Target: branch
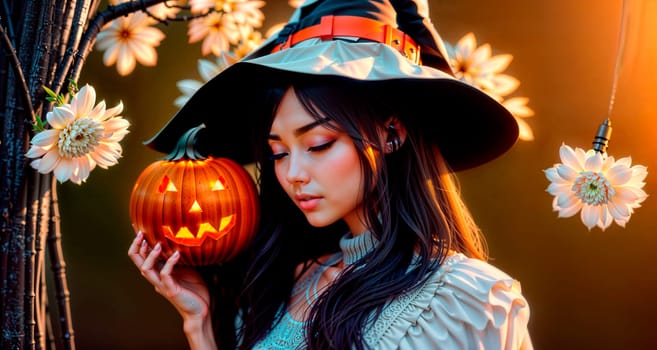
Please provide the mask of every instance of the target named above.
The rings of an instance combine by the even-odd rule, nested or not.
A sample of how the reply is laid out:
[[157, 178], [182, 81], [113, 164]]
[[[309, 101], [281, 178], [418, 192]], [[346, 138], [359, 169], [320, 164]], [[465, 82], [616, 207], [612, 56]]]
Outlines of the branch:
[[0, 34], [2, 37], [2, 43], [9, 55], [11, 59], [11, 64], [14, 69], [25, 100], [32, 123], [36, 122], [32, 103], [29, 91], [18, 57], [17, 57], [15, 49], [12, 44], [9, 37], [1, 24], [0, 27]]
[[25, 223], [25, 246], [23, 255], [25, 276], [24, 283], [24, 307], [25, 311], [24, 322], [25, 341], [24, 345], [26, 349], [34, 349], [35, 345], [35, 306], [36, 284], [34, 279], [36, 266], [35, 263], [35, 248], [38, 223], [39, 203], [40, 194], [39, 191], [39, 182], [41, 177], [38, 172], [33, 170], [28, 179], [28, 187], [27, 191], [29, 197], [27, 205], [27, 211]]
[[49, 3], [43, 3], [39, 11], [38, 24], [35, 37], [36, 44], [31, 52], [32, 56], [28, 62], [26, 70], [29, 74], [28, 78], [31, 95], [35, 100], [34, 113], [41, 113], [43, 104], [38, 102], [43, 100], [44, 93], [42, 86], [47, 85], [48, 74], [52, 74], [53, 63], [56, 58], [52, 53], [53, 47], [48, 44], [52, 41], [53, 31], [53, 21], [54, 9]]
[[36, 326], [34, 336], [36, 340], [36, 349], [46, 349], [46, 336], [47, 330], [46, 326], [47, 286], [45, 278], [46, 274], [44, 270], [46, 249], [46, 239], [49, 227], [51, 198], [50, 197], [51, 190], [50, 186], [52, 173], [46, 174], [39, 174], [40, 178], [39, 187], [39, 209], [37, 221], [38, 223], [35, 241], [35, 254], [36, 252], [35, 262], [36, 270], [34, 276], [36, 294], [34, 311], [35, 309]]
[[[62, 88], [69, 69], [80, 42], [81, 37], [84, 31], [85, 26], [88, 22], [87, 16], [89, 8], [86, 1], [80, 0], [71, 0], [76, 3], [75, 5], [75, 10], [72, 17], [73, 17], [70, 34], [64, 56], [62, 62], [57, 67], [55, 78], [50, 88], [56, 93], [59, 94]], [[69, 14], [65, 14], [69, 18]], [[51, 108], [49, 104], [47, 108]]]
[[70, 294], [67, 283], [66, 274], [66, 268], [61, 241], [61, 237], [60, 216], [58, 204], [58, 198], [56, 190], [57, 182], [55, 177], [52, 177], [51, 190], [51, 218], [47, 241], [55, 288], [55, 295], [57, 303], [61, 334], [64, 345], [64, 349], [69, 350], [75, 349], [74, 336], [71, 311], [70, 306]]
[[26, 212], [27, 190], [27, 181], [20, 182], [19, 198], [12, 211], [10, 221], [10, 237], [6, 247], [7, 259], [5, 267], [7, 270], [6, 290], [3, 290], [5, 306], [3, 305], [2, 335], [0, 344], [3, 349], [23, 349], [23, 345], [25, 340], [24, 323], [26, 310], [24, 302], [25, 286], [25, 267], [23, 257], [25, 250], [25, 228]]

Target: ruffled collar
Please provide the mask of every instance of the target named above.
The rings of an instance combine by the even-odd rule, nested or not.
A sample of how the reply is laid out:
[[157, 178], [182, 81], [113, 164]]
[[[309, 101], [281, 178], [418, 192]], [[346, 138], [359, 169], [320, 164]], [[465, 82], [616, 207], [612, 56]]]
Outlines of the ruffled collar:
[[353, 264], [375, 249], [379, 242], [369, 231], [367, 231], [357, 236], [353, 237], [350, 232], [344, 235], [339, 242], [343, 257], [343, 261], [345, 265], [349, 265]]

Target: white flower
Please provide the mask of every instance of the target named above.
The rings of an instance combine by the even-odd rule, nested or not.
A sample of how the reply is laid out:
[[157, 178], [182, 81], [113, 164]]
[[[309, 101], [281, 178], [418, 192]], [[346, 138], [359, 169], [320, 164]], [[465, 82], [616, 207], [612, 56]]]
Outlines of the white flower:
[[39, 158], [31, 161], [31, 166], [44, 174], [54, 171], [56, 177], [61, 183], [70, 180], [79, 185], [88, 178], [90, 172], [97, 165], [102, 168], [106, 168], [117, 163], [122, 154], [122, 149], [119, 143], [128, 132], [129, 122], [119, 116], [123, 109], [122, 102], [110, 109], [106, 109], [105, 102], [101, 101], [95, 107], [96, 94], [94, 88], [89, 85], [84, 85], [77, 94], [72, 97], [71, 102], [56, 107], [45, 116], [51, 128], [40, 132], [32, 138], [30, 148], [26, 154], [27, 158]]
[[579, 148], [573, 149], [565, 144], [560, 147], [560, 156], [562, 163], [555, 164], [552, 168], [544, 170], [547, 179], [551, 182], [546, 191], [555, 197], [552, 204], [553, 210], [559, 212], [558, 217], [571, 217], [581, 210], [581, 220], [589, 230], [597, 225], [603, 230], [610, 226], [612, 222], [616, 222], [619, 226], [625, 227], [634, 209], [640, 207], [640, 203], [646, 199], [647, 195], [643, 188], [645, 184], [644, 180], [647, 175], [647, 167], [640, 165], [631, 166], [631, 157], [624, 157], [615, 162], [614, 157], [604, 155], [592, 150], [585, 151]]
[[498, 100], [516, 90], [519, 85], [519, 81], [513, 77], [502, 73], [509, 65], [513, 57], [509, 54], [492, 55], [492, 50], [490, 44], [485, 44], [477, 47], [477, 42], [474, 34], [471, 32], [460, 38], [455, 47], [446, 45], [450, 53], [450, 64], [454, 71], [456, 78], [476, 87], [487, 93]]
[[110, 66], [116, 63], [118, 73], [123, 76], [130, 74], [134, 70], [137, 61], [143, 65], [148, 66], [155, 66], [157, 63], [157, 53], [155, 49], [165, 37], [164, 33], [158, 29], [149, 26], [152, 19], [142, 12], [137, 12], [115, 19], [98, 34], [96, 44], [99, 50], [106, 50], [103, 56], [103, 61], [106, 66]]
[[231, 44], [237, 44], [240, 38], [240, 34], [238, 26], [230, 16], [217, 12], [213, 12], [206, 16], [190, 20], [188, 29], [189, 43], [194, 43], [203, 40], [202, 45], [202, 54], [206, 55], [211, 53], [218, 56], [224, 51], [228, 51]]
[[174, 101], [175, 106], [182, 107], [193, 94], [206, 82], [207, 82], [226, 68], [236, 62], [239, 59], [229, 53], [222, 53], [220, 56], [216, 57], [216, 63], [210, 62], [212, 61], [202, 59], [198, 60], [198, 71], [204, 81], [199, 81], [191, 79], [180, 80], [176, 85], [183, 94]]

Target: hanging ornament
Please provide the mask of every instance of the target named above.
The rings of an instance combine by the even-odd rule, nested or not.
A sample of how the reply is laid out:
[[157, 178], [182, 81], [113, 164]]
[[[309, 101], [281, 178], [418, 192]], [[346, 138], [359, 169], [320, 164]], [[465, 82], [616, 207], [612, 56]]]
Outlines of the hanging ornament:
[[562, 144], [559, 151], [561, 162], [543, 171], [551, 183], [545, 190], [553, 196], [552, 206], [560, 218], [572, 217], [579, 212], [583, 224], [590, 230], [596, 226], [604, 230], [614, 222], [624, 228], [634, 211], [648, 196], [642, 188], [646, 185], [644, 181], [647, 175], [647, 168], [642, 165], [632, 165], [631, 157], [624, 157], [617, 160], [607, 152], [612, 130], [610, 118], [614, 103], [623, 50], [627, 20], [626, 5], [624, 1], [623, 6], [621, 28], [607, 117], [599, 127], [593, 141], [593, 148], [586, 151], [580, 148], [575, 148]]

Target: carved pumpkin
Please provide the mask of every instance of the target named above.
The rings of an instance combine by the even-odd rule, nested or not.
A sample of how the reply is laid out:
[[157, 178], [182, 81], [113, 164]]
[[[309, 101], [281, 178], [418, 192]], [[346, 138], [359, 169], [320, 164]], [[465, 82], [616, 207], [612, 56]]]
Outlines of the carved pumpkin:
[[227, 158], [189, 159], [200, 158], [199, 155], [186, 153], [183, 157], [179, 155], [170, 160], [157, 161], [148, 166], [137, 179], [130, 198], [130, 213], [134, 231], [141, 231], [151, 247], [160, 242], [165, 259], [177, 250], [182, 254], [178, 264], [198, 266], [219, 263], [229, 260], [242, 251], [251, 242], [259, 221], [259, 207], [256, 186], [251, 176], [242, 166]]

